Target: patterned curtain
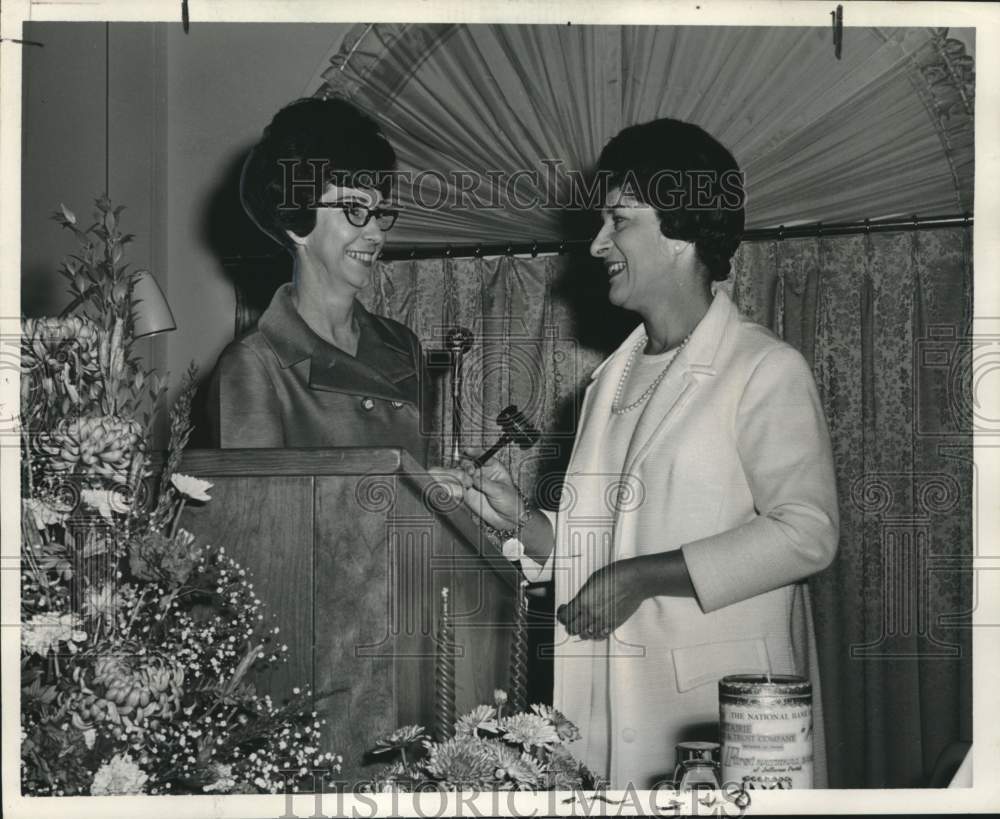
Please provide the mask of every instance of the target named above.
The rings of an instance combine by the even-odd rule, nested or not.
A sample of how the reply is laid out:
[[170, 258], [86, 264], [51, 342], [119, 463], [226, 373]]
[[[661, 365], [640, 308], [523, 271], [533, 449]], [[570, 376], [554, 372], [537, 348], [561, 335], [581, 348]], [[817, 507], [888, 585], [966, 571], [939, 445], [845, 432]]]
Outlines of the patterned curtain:
[[826, 712], [831, 784], [838, 787], [915, 787], [926, 783], [940, 755], [956, 741], [971, 741], [972, 479], [971, 347], [972, 289], [971, 233], [964, 229], [778, 242], [744, 246], [737, 278], [737, 299], [746, 312], [800, 348], [812, 362], [829, 421], [837, 466], [841, 515], [840, 552], [835, 564], [812, 582]]
[[[430, 362], [437, 360], [449, 328], [461, 327], [471, 330], [475, 341], [463, 361], [464, 386], [460, 436], [464, 445], [491, 446], [502, 431], [494, 420], [502, 408], [514, 403], [543, 434], [542, 440], [527, 452], [510, 446], [501, 455], [526, 491], [534, 490], [540, 478], [552, 473], [554, 483], [568, 458], [576, 426], [575, 411], [590, 373], [614, 345], [614, 339], [605, 342], [607, 325], [598, 312], [588, 320], [601, 323], [589, 332], [579, 326], [587, 309], [580, 297], [605, 309], [603, 293], [593, 289], [601, 282], [590, 276], [587, 283], [575, 280], [578, 269], [589, 272], [590, 264], [568, 256], [542, 256], [537, 258], [435, 259], [381, 264], [371, 292], [363, 299], [370, 309], [405, 323], [420, 336]], [[436, 413], [427, 422], [435, 438], [431, 459], [441, 463], [450, 451], [452, 414], [447, 367], [433, 369]], [[552, 498], [553, 486], [544, 481], [537, 491]], [[568, 286], [574, 281], [583, 288]]]
[[[971, 231], [949, 230], [780, 241], [743, 245], [736, 259], [734, 279], [727, 283], [742, 310], [798, 347], [813, 364], [832, 433], [841, 502], [841, 545], [837, 561], [813, 581], [832, 787], [914, 787], [926, 784], [939, 756], [954, 742], [971, 740], [971, 600], [972, 485], [970, 349], [966, 340], [972, 317]], [[524, 488], [551, 505], [571, 448], [580, 396], [595, 365], [620, 342], [637, 320], [606, 305], [606, 283], [582, 257], [413, 260], [382, 265], [366, 305], [413, 327], [433, 355], [448, 328], [465, 325], [477, 339], [466, 358], [463, 439], [488, 446], [500, 433], [493, 419], [502, 407], [514, 403], [544, 431], [541, 443], [526, 453], [509, 447], [503, 455]], [[447, 452], [451, 426], [446, 376], [441, 376], [433, 425], [438, 457]]]

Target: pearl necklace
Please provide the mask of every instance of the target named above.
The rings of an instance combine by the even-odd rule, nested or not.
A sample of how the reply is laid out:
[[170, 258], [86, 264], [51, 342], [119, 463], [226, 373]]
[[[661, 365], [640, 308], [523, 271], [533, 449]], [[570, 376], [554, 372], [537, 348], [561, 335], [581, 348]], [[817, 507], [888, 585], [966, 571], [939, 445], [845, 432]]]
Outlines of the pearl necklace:
[[646, 344], [648, 337], [644, 334], [632, 350], [627, 361], [617, 386], [612, 404], [612, 412], [616, 415], [622, 415], [642, 405], [655, 391], [659, 385], [663, 381], [674, 362], [678, 357], [690, 339], [690, 333], [676, 349], [674, 356], [669, 360], [662, 370], [642, 394], [634, 401], [626, 406], [621, 406], [621, 401], [626, 383], [634, 360], [640, 349]]

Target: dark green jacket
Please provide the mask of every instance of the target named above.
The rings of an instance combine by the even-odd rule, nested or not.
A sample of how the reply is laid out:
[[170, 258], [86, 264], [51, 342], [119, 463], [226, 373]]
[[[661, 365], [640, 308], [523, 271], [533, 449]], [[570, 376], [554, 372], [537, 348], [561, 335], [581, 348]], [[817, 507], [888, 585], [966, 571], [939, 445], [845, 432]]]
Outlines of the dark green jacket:
[[350, 355], [316, 335], [293, 308], [290, 283], [279, 288], [255, 329], [228, 345], [219, 358], [209, 386], [208, 413], [213, 444], [220, 448], [265, 447], [405, 447], [418, 462], [426, 464], [429, 436], [421, 433], [421, 407], [430, 406], [420, 344], [414, 332], [396, 321], [369, 313], [358, 303], [355, 309], [361, 332], [356, 356]]

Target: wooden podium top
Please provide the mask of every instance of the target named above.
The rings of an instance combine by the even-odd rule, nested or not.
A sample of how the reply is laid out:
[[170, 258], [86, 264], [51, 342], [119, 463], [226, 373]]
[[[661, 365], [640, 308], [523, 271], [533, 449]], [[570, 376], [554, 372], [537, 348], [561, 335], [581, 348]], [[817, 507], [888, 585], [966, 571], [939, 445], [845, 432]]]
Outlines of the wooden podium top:
[[[496, 546], [484, 534], [478, 520], [466, 506], [435, 490], [437, 482], [405, 449], [391, 447], [379, 448], [346, 447], [342, 448], [265, 448], [186, 450], [179, 471], [203, 477], [245, 477], [258, 476], [291, 477], [345, 477], [398, 476], [404, 485], [423, 501], [425, 508], [434, 511], [444, 524], [463, 540], [512, 588], [516, 587], [518, 574]], [[151, 459], [155, 470], [163, 459], [159, 452]]]
[[399, 448], [376, 448], [346, 447], [342, 448], [293, 448], [285, 449], [267, 448], [187, 450], [183, 453], [182, 470], [230, 476], [257, 475], [261, 474], [286, 476], [301, 475], [329, 476], [334, 475], [406, 474], [427, 473], [406, 450]]

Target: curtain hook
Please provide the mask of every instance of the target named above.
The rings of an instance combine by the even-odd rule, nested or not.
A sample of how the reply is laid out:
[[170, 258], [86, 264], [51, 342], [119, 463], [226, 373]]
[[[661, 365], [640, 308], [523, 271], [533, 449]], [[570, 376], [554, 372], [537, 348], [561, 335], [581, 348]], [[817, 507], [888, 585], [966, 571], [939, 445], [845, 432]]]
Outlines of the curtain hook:
[[963, 226], [968, 228], [970, 220], [970, 215], [967, 211], [963, 213]]
[[558, 246], [557, 251], [559, 255], [563, 255], [565, 251], [565, 243], [564, 241], [560, 241]]
[[416, 250], [415, 246], [411, 246], [408, 256], [409, 260], [414, 260], [416, 257]]
[[918, 214], [914, 213], [913, 215], [912, 213], [912, 222], [914, 230], [918, 229], [919, 221], [919, 219]]
[[785, 226], [779, 224], [777, 237], [778, 241], [783, 241], [784, 237]]
[[512, 257], [513, 255], [513, 250], [512, 245], [508, 244], [505, 249], [505, 253], [508, 257]]
[[474, 256], [481, 259], [483, 250], [481, 244], [477, 244], [474, 251]]
[[822, 221], [817, 222], [816, 231], [817, 238], [822, 238], [823, 234], [823, 225]]
[[864, 227], [866, 235], [870, 235], [871, 231], [871, 222], [869, 218], [864, 218]]
[[444, 254], [445, 258], [452, 258], [452, 246], [448, 243], [445, 248]]
[[532, 258], [536, 258], [538, 254], [538, 244], [536, 240], [532, 240], [531, 253]]

